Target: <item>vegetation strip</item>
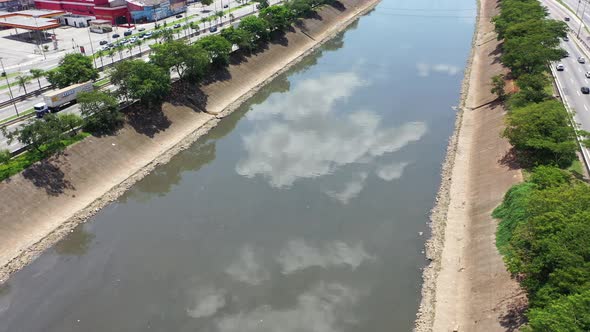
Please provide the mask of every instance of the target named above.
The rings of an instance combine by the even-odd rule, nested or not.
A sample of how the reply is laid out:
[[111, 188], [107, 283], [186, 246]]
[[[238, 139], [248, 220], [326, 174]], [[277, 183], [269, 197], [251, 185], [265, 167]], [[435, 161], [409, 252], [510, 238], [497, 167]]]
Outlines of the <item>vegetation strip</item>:
[[567, 29], [566, 23], [548, 19], [546, 10], [537, 0], [502, 0], [501, 5], [501, 14], [494, 19], [499, 37], [504, 39], [502, 62], [508, 67], [515, 78], [520, 91], [507, 97], [499, 80], [495, 82], [498, 98], [505, 99], [509, 110], [506, 129], [503, 134], [514, 147], [519, 163], [530, 170], [527, 181], [513, 187], [506, 193], [503, 203], [494, 211], [493, 216], [501, 220], [497, 230], [496, 243], [510, 272], [519, 278], [529, 297], [528, 324], [523, 330], [530, 331], [590, 331], [590, 247], [587, 242], [590, 235], [590, 188], [587, 183], [580, 180], [579, 170], [574, 173], [563, 169], [578, 169], [576, 136], [587, 137], [588, 133], [576, 130], [571, 124], [569, 115], [562, 103], [552, 98], [543, 88], [547, 81], [548, 63], [558, 60], [565, 56], [565, 51], [559, 48], [560, 38], [566, 37]]

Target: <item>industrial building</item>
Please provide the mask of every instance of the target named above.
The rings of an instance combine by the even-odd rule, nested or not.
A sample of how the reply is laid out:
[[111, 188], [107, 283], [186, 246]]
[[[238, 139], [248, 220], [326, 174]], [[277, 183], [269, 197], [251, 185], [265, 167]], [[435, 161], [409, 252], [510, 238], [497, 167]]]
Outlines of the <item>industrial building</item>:
[[42, 9], [57, 10], [64, 11], [70, 14], [94, 17], [99, 20], [105, 20], [109, 21], [113, 24], [125, 24], [155, 21], [160, 19], [186, 11], [186, 0], [35, 0], [35, 8]]

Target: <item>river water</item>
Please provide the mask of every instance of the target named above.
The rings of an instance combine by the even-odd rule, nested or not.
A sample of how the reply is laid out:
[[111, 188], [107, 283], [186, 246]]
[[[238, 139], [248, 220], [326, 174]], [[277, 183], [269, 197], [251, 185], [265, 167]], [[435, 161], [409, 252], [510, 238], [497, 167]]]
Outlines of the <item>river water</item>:
[[476, 3], [472, 0], [384, 0], [378, 7], [262, 90], [207, 135], [142, 180], [128, 192], [12, 278], [0, 290], [0, 331], [150, 331], [263, 332], [410, 331], [420, 298], [421, 270], [426, 263], [422, 251], [428, 235], [428, 216], [439, 182], [440, 166], [453, 125], [460, 86], [472, 36]]

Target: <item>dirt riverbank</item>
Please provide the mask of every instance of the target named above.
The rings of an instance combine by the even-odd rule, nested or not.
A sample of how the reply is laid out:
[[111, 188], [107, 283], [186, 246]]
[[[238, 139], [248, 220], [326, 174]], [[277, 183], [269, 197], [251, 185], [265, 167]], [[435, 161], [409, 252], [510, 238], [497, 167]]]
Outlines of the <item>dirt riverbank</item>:
[[24, 172], [0, 183], [0, 284], [7, 280], [10, 274], [26, 265], [42, 252], [127, 190], [132, 185], [160, 164], [165, 163], [174, 155], [185, 148], [213, 127], [265, 84], [353, 22], [356, 18], [374, 7], [379, 0], [341, 0], [336, 6], [324, 6], [314, 18], [304, 20], [278, 42], [269, 44], [265, 51], [251, 56], [238, 59], [221, 75], [201, 87], [194, 96], [178, 98], [164, 104], [161, 112], [149, 119], [132, 117], [117, 135], [97, 138], [91, 137], [67, 149], [63, 154], [34, 165]]
[[497, 223], [491, 216], [491, 212], [501, 201], [508, 188], [523, 179], [521, 172], [510, 159], [510, 144], [499, 136], [504, 127], [505, 110], [490, 91], [491, 76], [506, 72], [499, 61], [499, 44], [490, 18], [498, 13], [498, 0], [480, 0], [476, 31], [474, 36], [472, 53], [464, 81], [461, 106], [458, 111], [455, 132], [449, 143], [446, 160], [443, 166], [441, 187], [431, 217], [432, 237], [427, 244], [427, 256], [432, 263], [425, 269], [421, 303], [416, 324], [416, 331], [511, 331], [520, 324], [521, 309], [525, 298], [516, 281], [511, 278], [495, 245], [495, 234]]

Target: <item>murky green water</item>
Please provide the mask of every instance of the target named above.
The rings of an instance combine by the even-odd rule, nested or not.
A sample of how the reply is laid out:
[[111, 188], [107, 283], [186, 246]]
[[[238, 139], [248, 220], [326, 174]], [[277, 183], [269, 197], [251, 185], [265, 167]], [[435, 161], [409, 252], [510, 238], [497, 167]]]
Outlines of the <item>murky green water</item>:
[[146, 331], [265, 332], [410, 331], [419, 300], [421, 268], [426, 264], [421, 251], [428, 232], [427, 219], [439, 181], [439, 171], [453, 123], [463, 71], [471, 39], [475, 1], [385, 0], [372, 12], [267, 87], [195, 145], [149, 175], [126, 194], [22, 271], [16, 273], [0, 291], [0, 331]]

